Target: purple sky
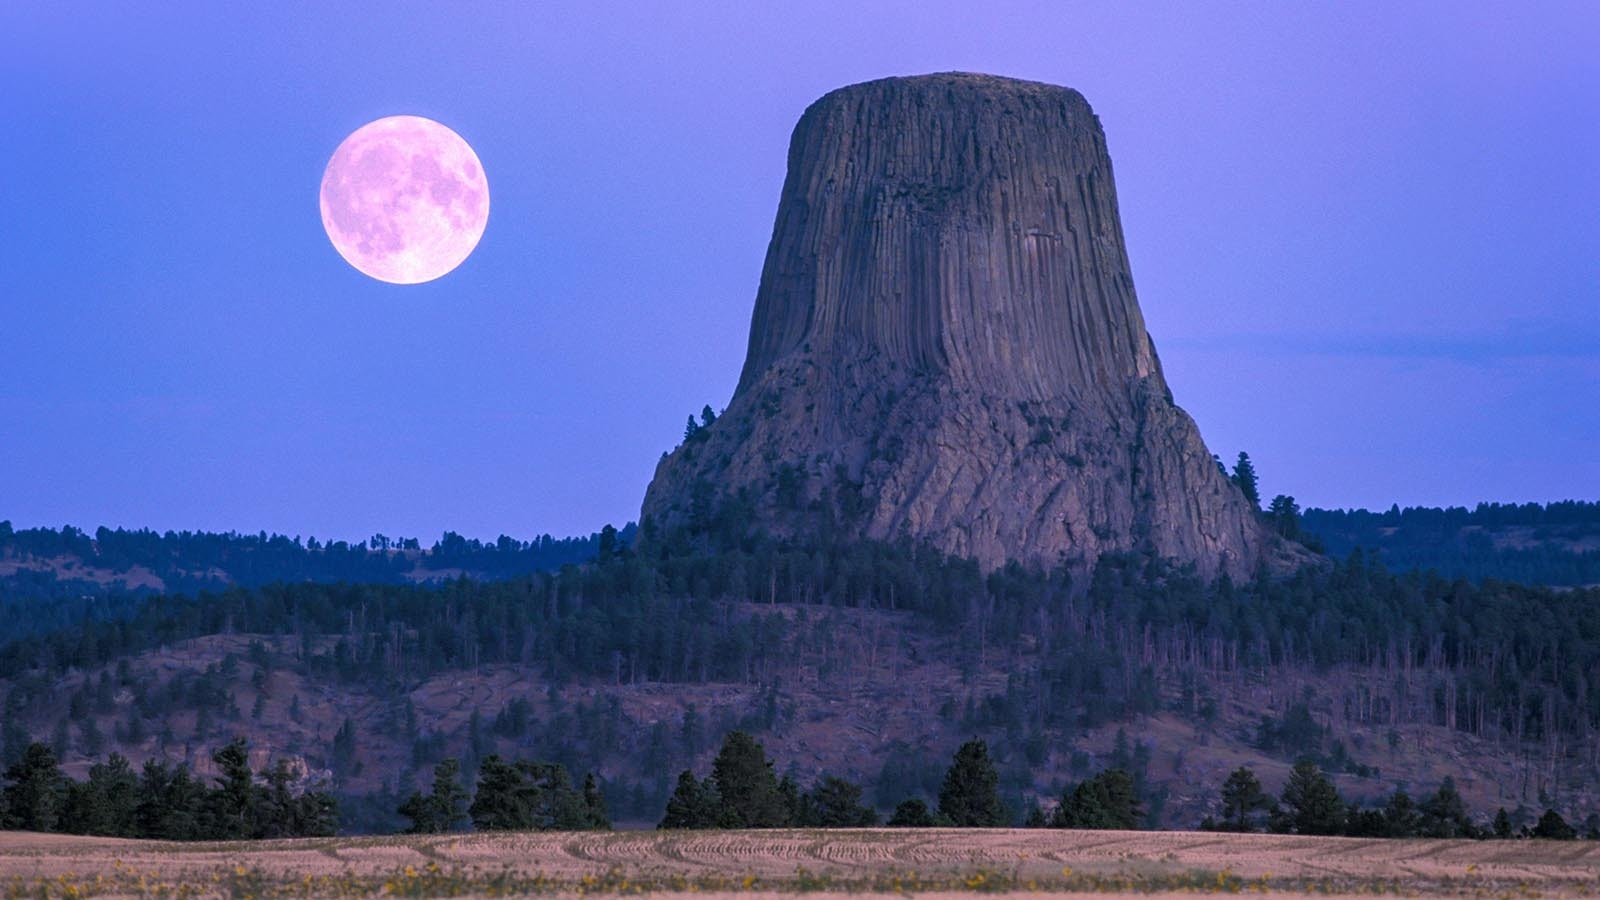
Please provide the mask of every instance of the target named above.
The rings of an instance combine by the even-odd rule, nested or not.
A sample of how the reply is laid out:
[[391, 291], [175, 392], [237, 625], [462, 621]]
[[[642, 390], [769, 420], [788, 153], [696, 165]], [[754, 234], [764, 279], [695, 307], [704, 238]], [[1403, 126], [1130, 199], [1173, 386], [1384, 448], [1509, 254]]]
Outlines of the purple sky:
[[[18, 0], [0, 5], [0, 520], [279, 532], [322, 536], [579, 533], [633, 518], [658, 455], [677, 441], [688, 412], [727, 401], [738, 375], [792, 125], [807, 103], [833, 87], [887, 75], [971, 69], [1074, 86], [1095, 106], [1108, 134], [1137, 289], [1177, 401], [1193, 414], [1213, 452], [1254, 456], [1266, 494], [1291, 493], [1307, 506], [1374, 506], [1600, 497], [1600, 6], [1589, 2], [1516, 4], [1021, 4], [504, 4], [492, 13], [467, 4], [179, 3], [69, 5]], [[492, 218], [476, 253], [445, 279], [414, 287], [380, 284], [349, 268], [322, 233], [316, 195], [326, 160], [348, 132], [377, 117], [404, 113], [439, 119], [473, 144], [490, 179]]]

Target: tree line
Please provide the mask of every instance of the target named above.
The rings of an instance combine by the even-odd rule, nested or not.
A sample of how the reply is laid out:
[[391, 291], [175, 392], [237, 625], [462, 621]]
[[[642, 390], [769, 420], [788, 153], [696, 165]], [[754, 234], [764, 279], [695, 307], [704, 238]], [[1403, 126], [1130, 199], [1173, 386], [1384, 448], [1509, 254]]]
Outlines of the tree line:
[[[1280, 796], [1270, 796], [1249, 767], [1236, 768], [1219, 789], [1218, 813], [1201, 821], [1199, 830], [1388, 838], [1515, 838], [1575, 839], [1579, 832], [1552, 808], [1535, 822], [1515, 829], [1504, 807], [1483, 824], [1472, 818], [1452, 778], [1446, 777], [1435, 792], [1416, 802], [1402, 787], [1370, 807], [1346, 800], [1314, 761], [1302, 759], [1294, 766]], [[821, 776], [809, 790], [803, 790], [791, 776], [778, 777], [761, 744], [745, 732], [728, 733], [707, 777], [699, 780], [691, 770], [682, 771], [658, 829], [813, 828], [871, 827], [879, 823], [877, 811], [861, 803], [862, 787], [835, 776]], [[886, 823], [890, 827], [1045, 827], [1084, 830], [1137, 830], [1145, 827], [1144, 791], [1131, 771], [1115, 765], [1064, 789], [1048, 814], [1035, 803], [1021, 816], [1005, 807], [998, 790], [999, 776], [984, 740], [973, 739], [958, 747], [943, 778], [935, 809], [918, 797], [902, 799]], [[1583, 837], [1600, 841], [1600, 818], [1590, 816]]]
[[338, 808], [333, 796], [318, 790], [296, 790], [296, 775], [283, 759], [262, 773], [251, 772], [247, 744], [240, 738], [220, 747], [211, 755], [219, 774], [209, 786], [183, 765], [150, 759], [138, 773], [124, 756], [115, 753], [90, 767], [86, 781], [79, 782], [62, 773], [52, 748], [40, 743], [29, 744], [18, 761], [5, 768], [0, 796], [0, 828], [88, 835], [169, 840], [229, 840], [333, 835], [338, 827]]
[[[583, 537], [556, 538], [546, 534], [527, 542], [503, 535], [490, 543], [447, 531], [429, 547], [415, 538], [391, 537], [380, 533], [361, 540], [322, 540], [262, 532], [251, 534], [97, 528], [92, 534], [73, 526], [15, 529], [10, 521], [0, 521], [0, 557], [47, 560], [63, 559], [124, 574], [138, 566], [160, 579], [167, 593], [180, 594], [222, 590], [232, 585], [259, 586], [277, 582], [346, 582], [402, 584], [449, 570], [465, 570], [486, 578], [507, 578], [579, 564], [595, 558], [605, 540], [624, 545], [632, 539], [636, 527], [612, 528]], [[24, 637], [51, 627], [71, 626], [84, 618], [119, 620], [133, 614], [154, 591], [146, 587], [119, 587], [57, 571], [26, 568], [0, 578], [0, 641]]]
[[[1578, 837], [1578, 831], [1553, 809], [1547, 809], [1536, 822], [1516, 829], [1503, 806], [1486, 824], [1472, 818], [1452, 778], [1445, 777], [1435, 792], [1417, 801], [1402, 786], [1370, 807], [1344, 799], [1327, 775], [1312, 761], [1304, 758], [1296, 763], [1279, 797], [1267, 793], [1252, 770], [1243, 766], [1231, 773], [1219, 791], [1220, 815], [1202, 820], [1200, 830], [1250, 833], [1262, 831], [1311, 835], [1336, 835], [1370, 838], [1434, 838], [1509, 839], [1514, 837], [1568, 840]], [[1592, 815], [1582, 837], [1600, 841], [1600, 822]]]
[[[1586, 540], [1600, 534], [1600, 502], [1566, 501], [1547, 504], [1480, 503], [1474, 508], [1392, 507], [1386, 511], [1307, 509], [1302, 516], [1303, 527], [1324, 542], [1330, 552], [1343, 556], [1360, 547], [1378, 554], [1386, 566], [1395, 571], [1433, 570], [1448, 578], [1463, 578], [1476, 583], [1493, 580], [1535, 584], [1574, 586], [1600, 583], [1600, 551], [1582, 549]], [[1517, 528], [1521, 533], [1516, 541], [1495, 540], [1495, 533]]]
[[566, 768], [560, 764], [522, 760], [506, 760], [491, 754], [479, 764], [476, 789], [470, 796], [461, 783], [460, 761], [450, 757], [435, 765], [430, 793], [415, 792], [399, 806], [398, 813], [410, 821], [408, 833], [440, 833], [466, 830], [468, 825], [479, 831], [530, 830], [549, 831], [610, 830], [611, 824], [604, 797], [593, 773], [586, 775], [582, 788], [575, 788]]
[[[219, 773], [209, 787], [182, 765], [149, 760], [139, 774], [119, 753], [91, 767], [83, 783], [64, 775], [49, 747], [35, 742], [5, 773], [0, 796], [0, 828], [165, 840], [230, 840], [332, 835], [338, 828], [338, 807], [332, 797], [318, 790], [294, 790], [294, 774], [283, 760], [261, 774], [251, 772], [246, 742], [235, 739], [211, 755]], [[1450, 777], [1418, 801], [1402, 787], [1369, 805], [1347, 800], [1314, 761], [1304, 758], [1295, 764], [1280, 795], [1270, 795], [1250, 767], [1237, 768], [1220, 787], [1215, 812], [1198, 824], [1201, 831], [1253, 832], [1373, 838], [1576, 839], [1580, 831], [1553, 809], [1518, 827], [1503, 807], [1488, 821], [1474, 819]], [[778, 776], [761, 743], [737, 729], [727, 733], [705, 779], [682, 770], [658, 829], [826, 828], [879, 826], [879, 812], [863, 802], [862, 786], [825, 774], [804, 790], [791, 775]], [[489, 756], [479, 763], [474, 792], [464, 789], [459, 761], [449, 757], [434, 767], [431, 790], [412, 794], [397, 808], [412, 833], [519, 830], [609, 830], [611, 822], [602, 790], [592, 772], [577, 787], [563, 765]], [[1025, 811], [1008, 808], [999, 795], [999, 776], [985, 740], [971, 739], [957, 748], [942, 779], [935, 808], [916, 795], [901, 800], [885, 823], [888, 827], [1045, 827], [1084, 830], [1136, 830], [1146, 827], [1145, 789], [1136, 773], [1119, 764], [1064, 788], [1049, 812], [1034, 803]], [[1600, 840], [1600, 816], [1581, 824], [1585, 839]]]

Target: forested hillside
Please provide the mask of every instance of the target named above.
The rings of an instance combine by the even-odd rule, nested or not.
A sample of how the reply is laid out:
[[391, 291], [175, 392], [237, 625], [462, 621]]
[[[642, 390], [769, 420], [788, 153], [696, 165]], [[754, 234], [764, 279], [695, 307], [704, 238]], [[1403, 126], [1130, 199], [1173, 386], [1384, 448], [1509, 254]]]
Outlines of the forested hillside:
[[1358, 547], [1378, 552], [1378, 558], [1392, 571], [1433, 570], [1446, 577], [1461, 577], [1478, 583], [1487, 579], [1559, 586], [1600, 585], [1600, 502], [1564, 501], [1545, 505], [1482, 503], [1473, 508], [1392, 507], [1386, 511], [1308, 509], [1301, 518], [1304, 529], [1319, 538], [1331, 554], [1340, 558]]
[[0, 641], [73, 625], [86, 618], [101, 620], [124, 618], [134, 613], [148, 596], [221, 590], [234, 585], [252, 587], [278, 582], [401, 584], [434, 581], [464, 575], [491, 580], [555, 569], [594, 558], [604, 542], [625, 543], [632, 539], [634, 526], [603, 531], [587, 537], [556, 539], [547, 534], [526, 543], [503, 535], [491, 544], [448, 532], [427, 548], [417, 538], [392, 538], [380, 533], [359, 541], [329, 541], [280, 535], [136, 530], [98, 528], [92, 535], [75, 527], [15, 529], [8, 520], [0, 525]]
[[1090, 578], [1014, 566], [986, 575], [975, 564], [905, 544], [806, 545], [756, 539], [722, 546], [658, 537], [637, 552], [609, 542], [595, 563], [493, 582], [459, 579], [438, 585], [298, 583], [154, 597], [122, 618], [66, 627], [0, 648], [6, 757], [45, 739], [72, 769], [113, 748], [137, 762], [154, 756], [188, 762], [202, 773], [210, 750], [237, 734], [270, 757], [292, 756], [344, 794], [346, 815], [370, 828], [392, 823], [395, 797], [419, 785], [434, 762], [458, 755], [469, 772], [493, 752], [598, 772], [619, 819], [658, 820], [675, 771], [705, 757], [716, 734], [737, 726], [763, 737], [781, 763], [809, 776], [828, 771], [866, 781], [879, 805], [936, 789], [939, 765], [965, 737], [988, 739], [1012, 808], [1059, 794], [1063, 782], [1113, 762], [1135, 773], [1152, 823], [1195, 825], [1227, 770], [1248, 760], [1270, 778], [1304, 755], [1320, 760], [1358, 798], [1453, 774], [1477, 807], [1556, 805], [1577, 822], [1593, 811], [1600, 759], [1600, 590], [1561, 591], [1388, 572], [1362, 553], [1285, 579], [1211, 583], [1147, 557], [1105, 557]]

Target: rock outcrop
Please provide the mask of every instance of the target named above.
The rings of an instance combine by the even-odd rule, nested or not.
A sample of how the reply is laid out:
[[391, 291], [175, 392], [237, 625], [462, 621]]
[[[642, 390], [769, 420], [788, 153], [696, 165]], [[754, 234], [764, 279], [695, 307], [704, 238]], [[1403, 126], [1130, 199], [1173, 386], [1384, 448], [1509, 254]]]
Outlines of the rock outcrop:
[[1135, 298], [1104, 135], [1086, 100], [1071, 89], [980, 75], [944, 74], [881, 80], [835, 90], [806, 109], [792, 136], [786, 178], [754, 310], [747, 358], [734, 396], [721, 417], [662, 459], [645, 499], [641, 519], [659, 528], [758, 528], [782, 535], [826, 528], [832, 537], [915, 538], [994, 567], [1006, 562], [1088, 565], [1105, 551], [1147, 550], [1198, 566], [1205, 574], [1250, 572], [1274, 545], [1242, 495], [1223, 475], [1189, 416], [1174, 404]]

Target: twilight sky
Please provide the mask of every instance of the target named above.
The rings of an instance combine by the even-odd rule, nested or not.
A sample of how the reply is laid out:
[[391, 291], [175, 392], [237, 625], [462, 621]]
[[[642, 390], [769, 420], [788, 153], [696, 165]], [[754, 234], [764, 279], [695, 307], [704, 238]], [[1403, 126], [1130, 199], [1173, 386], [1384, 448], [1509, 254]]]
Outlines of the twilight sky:
[[[1262, 4], [878, 3], [90, 4], [13, 0], [0, 6], [0, 517], [17, 523], [281, 532], [324, 537], [571, 534], [633, 519], [659, 454], [677, 441], [689, 411], [726, 404], [737, 379], [793, 123], [809, 102], [834, 87], [888, 75], [968, 69], [1068, 85], [1085, 94], [1106, 128], [1138, 294], [1177, 401], [1194, 415], [1214, 453], [1251, 452], [1266, 494], [1291, 493], [1307, 506], [1370, 506], [1600, 498], [1600, 8], [1592, 3]], [[350, 269], [323, 234], [316, 197], [324, 165], [342, 138], [367, 121], [400, 113], [436, 118], [471, 142], [488, 174], [493, 210], [478, 251], [450, 276], [420, 286], [383, 285]]]

